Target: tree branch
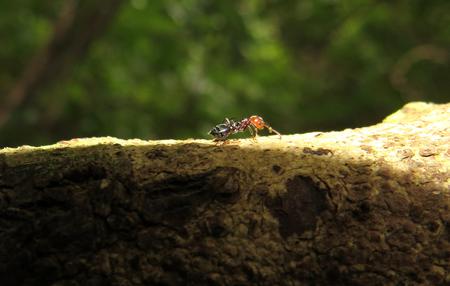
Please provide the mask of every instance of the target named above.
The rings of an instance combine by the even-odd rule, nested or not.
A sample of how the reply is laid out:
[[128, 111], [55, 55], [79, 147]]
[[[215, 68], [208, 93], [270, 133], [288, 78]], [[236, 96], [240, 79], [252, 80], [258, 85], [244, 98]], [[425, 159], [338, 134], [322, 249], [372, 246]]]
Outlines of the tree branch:
[[111, 138], [78, 139], [43, 147], [27, 147], [0, 150], [0, 285], [11, 285], [448, 285], [450, 281], [450, 183], [449, 170], [450, 104], [440, 105], [415, 103], [407, 105], [378, 125], [339, 132], [294, 135], [259, 137], [258, 142], [237, 139], [219, 147], [210, 140], [162, 141], [122, 140]]
[[114, 18], [123, 0], [100, 1], [80, 0], [66, 0], [61, 10], [60, 15], [54, 26], [54, 31], [47, 44], [40, 50], [36, 54], [25, 68], [23, 74], [10, 91], [0, 107], [0, 127], [4, 125], [16, 108], [20, 106], [26, 99], [38, 94], [39, 90], [50, 84], [57, 79], [63, 78], [72, 68], [75, 63], [83, 58], [92, 42], [96, 40], [105, 30]]

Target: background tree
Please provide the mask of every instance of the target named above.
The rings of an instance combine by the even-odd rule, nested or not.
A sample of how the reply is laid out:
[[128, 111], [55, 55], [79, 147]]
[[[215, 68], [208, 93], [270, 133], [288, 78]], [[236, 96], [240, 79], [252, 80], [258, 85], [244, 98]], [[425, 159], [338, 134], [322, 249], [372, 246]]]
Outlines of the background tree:
[[[243, 117], [255, 113], [262, 115], [283, 133], [296, 133], [319, 129], [326, 130], [367, 125], [376, 122], [408, 101], [415, 100], [446, 102], [450, 99], [449, 53], [450, 41], [450, 3], [446, 1], [357, 1], [225, 1], [186, 0], [182, 1], [149, 1], [143, 0], [119, 1], [33, 1], [3, 1], [0, 11], [0, 35], [4, 40], [0, 48], [0, 91], [3, 96], [1, 110], [9, 114], [0, 127], [0, 145], [43, 144], [66, 138], [108, 135], [125, 138], [138, 137], [145, 139], [168, 138], [205, 137], [209, 128], [225, 117]], [[24, 92], [21, 100], [10, 109], [10, 98], [34, 62], [42, 62], [40, 51], [44, 51], [54, 43], [61, 21], [70, 22], [72, 28], [67, 28], [65, 45], [57, 46], [54, 59], [59, 66], [45, 70]], [[64, 14], [70, 2], [78, 14]]]

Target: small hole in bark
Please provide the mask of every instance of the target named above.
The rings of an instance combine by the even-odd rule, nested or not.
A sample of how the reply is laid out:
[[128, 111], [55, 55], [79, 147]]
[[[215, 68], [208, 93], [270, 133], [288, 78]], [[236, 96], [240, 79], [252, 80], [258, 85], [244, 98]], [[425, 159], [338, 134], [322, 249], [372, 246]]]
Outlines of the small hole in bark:
[[273, 171], [277, 174], [279, 174], [281, 172], [282, 168], [281, 167], [277, 165], [273, 165], [272, 168]]
[[436, 221], [432, 221], [427, 224], [427, 228], [433, 233], [435, 233], [439, 230], [440, 224]]
[[353, 217], [359, 220], [367, 220], [371, 209], [370, 204], [367, 202], [363, 202], [359, 204], [356, 209], [352, 211], [352, 213]]

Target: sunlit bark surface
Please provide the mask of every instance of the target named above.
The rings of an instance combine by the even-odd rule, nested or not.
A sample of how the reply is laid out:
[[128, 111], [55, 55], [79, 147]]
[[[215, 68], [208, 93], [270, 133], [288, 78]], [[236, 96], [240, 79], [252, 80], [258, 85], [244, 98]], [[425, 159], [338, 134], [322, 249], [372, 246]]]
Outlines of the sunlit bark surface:
[[4, 148], [0, 153], [0, 285], [393, 285], [448, 285], [450, 281], [450, 104], [438, 105], [413, 102], [375, 126], [325, 133], [318, 132], [299, 135], [260, 137], [256, 143], [251, 140], [233, 140], [220, 146], [208, 140], [163, 141], [121, 140], [109, 137], [72, 140], [42, 147]]

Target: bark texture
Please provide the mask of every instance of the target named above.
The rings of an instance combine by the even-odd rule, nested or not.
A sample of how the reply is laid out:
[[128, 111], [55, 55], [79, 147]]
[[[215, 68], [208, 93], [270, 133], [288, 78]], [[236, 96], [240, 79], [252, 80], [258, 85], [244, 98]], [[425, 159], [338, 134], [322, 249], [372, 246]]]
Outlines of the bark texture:
[[112, 138], [79, 139], [42, 147], [6, 148], [0, 151], [0, 285], [295, 285], [450, 285], [450, 104], [440, 105], [411, 103], [379, 124], [371, 127], [325, 133], [318, 132], [300, 135], [260, 137], [257, 142], [238, 139], [220, 147], [208, 140], [163, 141], [123, 140]]

